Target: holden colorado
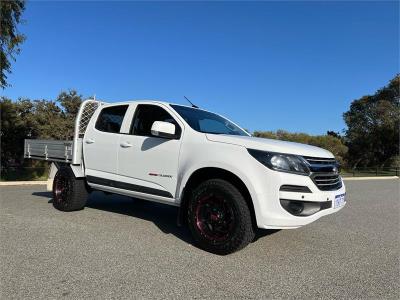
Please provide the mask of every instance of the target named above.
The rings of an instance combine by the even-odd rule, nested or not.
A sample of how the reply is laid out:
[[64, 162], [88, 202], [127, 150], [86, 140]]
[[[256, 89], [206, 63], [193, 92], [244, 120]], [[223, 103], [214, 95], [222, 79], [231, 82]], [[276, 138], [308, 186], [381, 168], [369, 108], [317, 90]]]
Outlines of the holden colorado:
[[76, 119], [73, 139], [63, 141], [26, 139], [24, 154], [26, 158], [47, 160], [52, 162], [48, 184], [53, 192], [53, 204], [56, 209], [63, 211], [83, 210], [89, 193], [96, 190], [178, 206], [178, 223], [188, 225], [195, 241], [199, 247], [216, 254], [228, 254], [243, 248], [253, 240], [256, 228], [269, 229], [294, 229], [315, 221], [321, 217], [338, 211], [345, 206], [345, 186], [339, 174], [339, 166], [331, 152], [317, 147], [296, 143], [253, 137], [233, 122], [219, 115], [198, 108], [155, 101], [133, 101], [117, 103], [105, 103], [90, 99], [83, 102]]

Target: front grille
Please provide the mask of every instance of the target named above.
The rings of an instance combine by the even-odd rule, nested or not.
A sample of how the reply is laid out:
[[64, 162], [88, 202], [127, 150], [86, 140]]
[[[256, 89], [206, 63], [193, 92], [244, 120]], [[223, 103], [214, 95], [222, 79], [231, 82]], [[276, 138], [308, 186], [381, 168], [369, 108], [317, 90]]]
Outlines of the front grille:
[[333, 158], [317, 158], [313, 157], [303, 156], [304, 159], [312, 165], [316, 164], [323, 165], [337, 165], [337, 161]]
[[342, 186], [341, 179], [339, 175], [337, 174], [327, 174], [315, 173], [317, 174], [312, 174], [311, 177], [319, 189], [324, 191], [328, 191], [340, 189]]
[[310, 176], [313, 181], [320, 190], [326, 191], [339, 190], [342, 186], [342, 182], [339, 173], [339, 165], [335, 159], [331, 158], [326, 158], [306, 157], [305, 155], [304, 159], [308, 162], [308, 166], [311, 172]]

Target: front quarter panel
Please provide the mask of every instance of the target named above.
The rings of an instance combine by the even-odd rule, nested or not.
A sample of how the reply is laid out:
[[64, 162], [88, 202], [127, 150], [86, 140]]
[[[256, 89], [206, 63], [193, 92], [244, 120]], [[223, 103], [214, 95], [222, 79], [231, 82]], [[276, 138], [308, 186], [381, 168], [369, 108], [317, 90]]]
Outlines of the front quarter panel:
[[[180, 159], [179, 177], [176, 195], [177, 205], [181, 200], [183, 190], [191, 175], [197, 170], [204, 168], [210, 167], [223, 169], [232, 173], [242, 180], [249, 191], [254, 208], [258, 228], [296, 228], [310, 223], [325, 215], [339, 211], [341, 208], [336, 209], [332, 208], [323, 210], [307, 217], [301, 217], [292, 215], [283, 208], [280, 203], [280, 198], [288, 198], [293, 200], [312, 201], [318, 202], [329, 201], [333, 201], [336, 194], [345, 194], [345, 186], [338, 190], [325, 192], [318, 189], [309, 176], [297, 175], [274, 171], [264, 166], [250, 155], [244, 146], [209, 141], [204, 134], [189, 134], [183, 142]], [[307, 194], [279, 192], [280, 186], [284, 184], [306, 186], [310, 188], [313, 193]]]
[[210, 167], [223, 169], [232, 173], [242, 180], [249, 191], [251, 197], [252, 197], [257, 219], [258, 204], [256, 200], [257, 191], [253, 188], [258, 185], [252, 184], [259, 179], [248, 177], [248, 174], [254, 174], [253, 170], [254, 158], [249, 155], [247, 149], [242, 146], [208, 141], [204, 134], [193, 133], [192, 135], [188, 135], [184, 141], [181, 150], [180, 158], [179, 177], [176, 195], [176, 200], [180, 203], [183, 190], [191, 175], [196, 171], [200, 169]]

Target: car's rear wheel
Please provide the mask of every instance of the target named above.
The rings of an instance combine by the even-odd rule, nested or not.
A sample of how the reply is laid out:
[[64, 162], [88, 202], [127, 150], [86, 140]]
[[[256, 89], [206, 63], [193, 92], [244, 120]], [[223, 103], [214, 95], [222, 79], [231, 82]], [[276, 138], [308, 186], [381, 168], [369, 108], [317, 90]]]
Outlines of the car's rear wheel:
[[194, 238], [200, 247], [210, 252], [223, 255], [232, 253], [247, 246], [254, 239], [254, 231], [249, 208], [244, 198], [237, 188], [227, 181], [220, 179], [212, 179], [204, 182], [195, 189], [190, 200], [188, 210], [188, 223]]
[[57, 172], [54, 179], [53, 184], [53, 206], [57, 209], [63, 211], [71, 211], [83, 209], [85, 205], [87, 200], [88, 194], [86, 187], [85, 180], [81, 178], [75, 178], [74, 174], [69, 166], [62, 166]]

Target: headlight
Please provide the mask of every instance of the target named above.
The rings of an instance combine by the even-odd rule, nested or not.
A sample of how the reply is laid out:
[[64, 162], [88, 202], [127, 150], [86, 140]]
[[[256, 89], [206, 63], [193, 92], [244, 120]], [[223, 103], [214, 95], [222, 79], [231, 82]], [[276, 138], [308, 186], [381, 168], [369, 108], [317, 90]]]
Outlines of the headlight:
[[268, 152], [258, 150], [248, 149], [249, 153], [260, 162], [269, 168], [273, 170], [284, 172], [293, 173], [303, 175], [309, 175], [310, 171], [307, 166], [305, 162], [301, 157], [294, 155], [280, 153]]

